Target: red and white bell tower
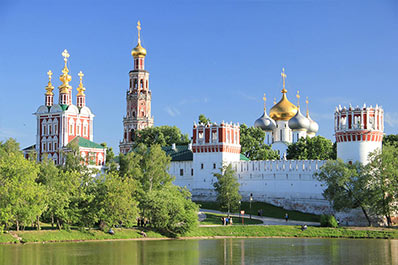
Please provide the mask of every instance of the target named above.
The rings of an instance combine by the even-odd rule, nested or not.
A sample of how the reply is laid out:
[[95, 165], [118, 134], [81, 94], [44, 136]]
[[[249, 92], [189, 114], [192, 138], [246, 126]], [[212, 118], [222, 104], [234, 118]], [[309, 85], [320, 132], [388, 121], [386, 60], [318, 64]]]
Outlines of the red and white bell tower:
[[146, 49], [141, 46], [141, 41], [140, 37], [141, 25], [139, 20], [137, 24], [138, 34], [138, 43], [131, 53], [134, 59], [134, 68], [129, 72], [130, 82], [129, 88], [126, 94], [127, 107], [126, 111], [126, 115], [123, 119], [124, 134], [122, 140], [119, 145], [121, 153], [125, 154], [129, 152], [133, 146], [135, 140], [135, 136], [137, 131], [148, 127], [152, 127], [154, 123], [153, 118], [151, 115], [151, 92], [149, 89], [149, 73], [145, 69], [145, 63]]

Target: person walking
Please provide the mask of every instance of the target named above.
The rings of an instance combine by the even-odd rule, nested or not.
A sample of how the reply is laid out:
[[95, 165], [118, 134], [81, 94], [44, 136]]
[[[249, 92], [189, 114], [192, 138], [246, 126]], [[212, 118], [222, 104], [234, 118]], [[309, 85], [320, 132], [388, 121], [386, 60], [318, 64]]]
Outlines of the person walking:
[[285, 212], [285, 219], [287, 223], [289, 218], [288, 213], [287, 212], [286, 214]]

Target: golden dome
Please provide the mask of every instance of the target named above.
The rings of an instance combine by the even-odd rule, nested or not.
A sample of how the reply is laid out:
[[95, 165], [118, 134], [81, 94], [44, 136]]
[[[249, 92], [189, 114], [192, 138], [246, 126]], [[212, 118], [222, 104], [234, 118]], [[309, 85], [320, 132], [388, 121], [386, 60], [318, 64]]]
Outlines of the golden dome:
[[297, 112], [297, 107], [287, 99], [286, 94], [286, 89], [282, 90], [283, 95], [281, 100], [275, 105], [270, 109], [270, 113], [269, 116], [276, 121], [279, 120], [288, 120], [295, 116]]
[[134, 49], [133, 49], [131, 53], [133, 57], [145, 57], [147, 53], [146, 49], [141, 46], [140, 41]]

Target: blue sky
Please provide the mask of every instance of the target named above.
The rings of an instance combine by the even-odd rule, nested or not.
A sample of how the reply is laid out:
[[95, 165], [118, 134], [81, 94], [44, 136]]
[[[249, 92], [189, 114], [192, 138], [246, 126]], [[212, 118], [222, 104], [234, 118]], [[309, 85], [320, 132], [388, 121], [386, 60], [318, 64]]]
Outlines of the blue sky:
[[274, 97], [279, 101], [282, 83], [280, 75], [282, 67], [286, 68], [288, 98], [296, 104], [295, 92], [300, 89], [303, 108], [305, 96], [309, 96], [311, 117], [320, 124], [319, 134], [333, 140], [333, 111], [338, 104], [345, 105], [380, 104], [385, 110], [385, 130], [387, 134], [398, 133], [397, 85], [398, 79], [398, 3], [392, 0], [368, 1], [275, 0], [223, 1], [211, 0], [193, 1], [20, 1], [2, 0], [0, 4], [0, 141], [13, 136], [25, 147], [35, 142], [36, 120], [32, 114], [43, 103], [48, 69], [54, 72], [54, 86], [58, 86], [63, 63], [61, 53], [66, 47], [70, 54], [69, 62], [75, 97], [79, 70], [83, 71], [88, 105], [96, 116], [94, 120], [94, 141], [106, 142], [118, 151], [118, 143], [122, 136], [122, 119], [125, 114], [125, 95], [129, 82], [128, 74], [133, 62], [130, 53], [137, 41], [136, 22], [142, 20], [142, 44], [147, 49], [146, 68], [150, 73], [150, 88], [152, 92], [152, 112], [156, 125], [175, 125], [190, 135], [193, 123], [201, 112], [217, 123], [223, 120], [251, 124], [262, 114], [262, 95], [267, 92], [269, 110]]

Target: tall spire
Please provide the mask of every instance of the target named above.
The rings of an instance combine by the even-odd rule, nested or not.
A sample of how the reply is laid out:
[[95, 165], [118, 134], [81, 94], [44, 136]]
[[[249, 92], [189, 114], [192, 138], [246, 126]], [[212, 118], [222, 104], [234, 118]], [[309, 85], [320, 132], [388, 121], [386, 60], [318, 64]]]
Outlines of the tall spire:
[[139, 20], [137, 23], [138, 37], [138, 44], [141, 44], [140, 34], [141, 28], [141, 24]]
[[78, 87], [77, 88], [78, 94], [76, 95], [80, 95], [84, 96], [85, 95], [84, 92], [86, 90], [83, 85], [82, 80], [84, 75], [81, 70], [78, 74], [79, 78], [80, 78], [80, 82]]
[[70, 56], [67, 50], [66, 49], [62, 52], [62, 57], [63, 55], [64, 59], [65, 64], [60, 77], [60, 81], [63, 83], [59, 86], [59, 98], [60, 96], [59, 104], [62, 105], [68, 105], [71, 103], [70, 94], [72, 88], [69, 84], [72, 78], [71, 77], [68, 73], [69, 73], [69, 69], [67, 67], [67, 63], [68, 59]]
[[48, 84], [45, 89], [47, 90], [46, 95], [54, 95], [54, 93], [52, 92], [54, 88], [54, 87], [51, 82], [52, 76], [53, 74], [51, 70], [50, 69], [47, 73], [49, 79]]
[[285, 88], [285, 80], [287, 76], [285, 73], [285, 68], [282, 68], [281, 76], [283, 81], [283, 88], [281, 92], [283, 93], [287, 93], [287, 90]]
[[46, 89], [45, 98], [45, 106], [49, 107], [53, 106], [53, 98], [54, 94], [53, 91], [54, 87], [51, 82], [52, 76], [53, 74], [51, 70], [50, 69], [47, 73], [49, 79], [48, 84], [45, 89]]
[[266, 96], [265, 92], [263, 97], [264, 105], [264, 113], [266, 113]]
[[81, 70], [78, 74], [78, 75], [80, 79], [80, 83], [78, 87], [77, 88], [78, 93], [77, 96], [77, 107], [81, 108], [85, 106], [85, 93], [84, 95], [85, 88], [84, 88], [82, 80], [84, 75]]
[[308, 119], [309, 115], [309, 110], [308, 106], [309, 102], [308, 97], [306, 97], [306, 102], [305, 100], [306, 104], [306, 116]]
[[297, 90], [297, 96], [296, 94], [297, 102], [297, 108], [300, 109], [300, 99], [299, 90]]

